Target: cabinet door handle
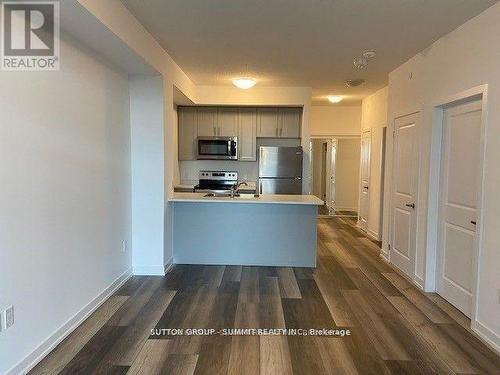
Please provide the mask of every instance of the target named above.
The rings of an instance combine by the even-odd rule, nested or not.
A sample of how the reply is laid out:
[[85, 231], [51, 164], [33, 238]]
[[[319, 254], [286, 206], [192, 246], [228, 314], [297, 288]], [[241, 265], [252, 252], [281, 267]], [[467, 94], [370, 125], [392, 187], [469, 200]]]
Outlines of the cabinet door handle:
[[410, 208], [415, 209], [415, 204], [413, 203], [409, 204], [405, 204], [405, 206]]
[[477, 225], [477, 222], [475, 221], [471, 221], [471, 224], [476, 225]]

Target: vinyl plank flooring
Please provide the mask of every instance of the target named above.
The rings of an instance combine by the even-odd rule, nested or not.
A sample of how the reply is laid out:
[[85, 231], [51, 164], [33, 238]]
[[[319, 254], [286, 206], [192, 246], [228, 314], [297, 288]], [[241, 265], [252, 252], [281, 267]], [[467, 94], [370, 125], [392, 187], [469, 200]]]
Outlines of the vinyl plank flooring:
[[165, 362], [162, 370], [162, 374], [175, 375], [192, 375], [194, 374], [198, 359], [198, 355], [194, 354], [170, 354]]
[[128, 375], [157, 375], [164, 374], [164, 365], [168, 357], [172, 342], [171, 340], [165, 340], [147, 339], [141, 350], [135, 359], [127, 374]]
[[[470, 320], [436, 294], [422, 292], [390, 266], [381, 260], [377, 243], [365, 237], [355, 226], [355, 221], [341, 216], [318, 220], [318, 268], [176, 265], [163, 277], [134, 276], [32, 370], [30, 374], [170, 374], [174, 375], [211, 374], [223, 375], [284, 374], [306, 375], [313, 374], [450, 374], [499, 374], [500, 357], [486, 346], [470, 331]], [[352, 333], [346, 337], [304, 336], [222, 336], [154, 335], [152, 329], [223, 328], [292, 328], [298, 329], [347, 327]]]
[[[228, 367], [228, 375], [251, 375], [259, 373], [260, 363], [260, 345], [258, 336], [232, 336], [230, 356]], [[259, 321], [259, 305], [254, 303], [238, 303], [235, 318], [234, 328], [257, 328], [260, 326]]]
[[260, 375], [289, 375], [293, 374], [291, 356], [286, 337], [280, 336], [260, 336], [260, 349], [259, 353], [260, 363]]
[[120, 338], [126, 329], [126, 326], [116, 326], [104, 325], [92, 338], [59, 373], [60, 375], [81, 374], [101, 374], [101, 372], [97, 371], [97, 368], [103, 364], [103, 360], [113, 344], [120, 340]]
[[128, 298], [127, 296], [116, 295], [111, 297], [106, 301], [86, 320], [78, 327], [30, 372], [32, 374], [58, 374], [71, 360], [88, 342], [106, 323], [109, 318], [119, 309]]
[[279, 267], [277, 273], [278, 271], [278, 277], [280, 292], [282, 298], [301, 298], [301, 295], [293, 269], [289, 267]]
[[360, 322], [363, 329], [369, 338], [375, 349], [383, 360], [410, 360], [411, 358], [405, 349], [390, 330], [386, 326], [382, 318], [379, 317], [363, 297], [360, 291], [352, 290], [345, 290], [341, 292]]

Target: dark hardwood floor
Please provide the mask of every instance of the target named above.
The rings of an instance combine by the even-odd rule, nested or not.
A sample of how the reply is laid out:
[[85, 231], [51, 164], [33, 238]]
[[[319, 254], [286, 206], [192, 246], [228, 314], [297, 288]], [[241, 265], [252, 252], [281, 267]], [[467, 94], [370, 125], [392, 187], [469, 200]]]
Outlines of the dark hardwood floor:
[[[263, 374], [500, 374], [500, 358], [479, 341], [468, 329], [469, 320], [436, 294], [423, 294], [380, 259], [378, 246], [359, 232], [348, 218], [326, 218], [318, 221], [318, 269], [266, 267], [212, 266], [177, 266], [164, 277], [133, 277], [30, 372], [34, 374]], [[295, 328], [299, 329], [349, 327], [352, 335], [341, 337], [313, 336], [214, 336], [153, 335], [150, 329], [201, 328], [235, 328]]]

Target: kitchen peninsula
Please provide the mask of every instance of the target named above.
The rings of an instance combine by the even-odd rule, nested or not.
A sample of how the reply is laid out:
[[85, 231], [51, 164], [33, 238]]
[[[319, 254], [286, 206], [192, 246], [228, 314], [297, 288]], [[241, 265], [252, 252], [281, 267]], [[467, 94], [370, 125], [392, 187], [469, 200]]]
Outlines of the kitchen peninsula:
[[204, 193], [172, 193], [168, 201], [173, 202], [174, 212], [173, 224], [174, 242], [174, 264], [246, 265], [316, 267], [317, 213], [317, 206], [324, 203], [313, 195], [273, 195], [269, 194], [257, 196], [247, 195], [231, 198], [227, 196], [208, 196]]

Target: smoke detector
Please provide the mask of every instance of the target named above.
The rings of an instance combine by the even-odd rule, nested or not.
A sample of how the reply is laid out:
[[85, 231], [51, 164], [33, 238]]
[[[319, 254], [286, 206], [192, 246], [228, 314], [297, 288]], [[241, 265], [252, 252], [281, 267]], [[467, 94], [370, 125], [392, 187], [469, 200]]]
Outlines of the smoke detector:
[[362, 56], [360, 57], [358, 57], [354, 58], [353, 63], [354, 67], [355, 67], [358, 69], [365, 69], [368, 64], [368, 60], [366, 57]]
[[362, 85], [366, 81], [363, 79], [354, 79], [352, 80], [347, 80], [345, 81], [345, 85], [350, 88], [355, 87]]

